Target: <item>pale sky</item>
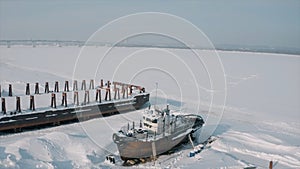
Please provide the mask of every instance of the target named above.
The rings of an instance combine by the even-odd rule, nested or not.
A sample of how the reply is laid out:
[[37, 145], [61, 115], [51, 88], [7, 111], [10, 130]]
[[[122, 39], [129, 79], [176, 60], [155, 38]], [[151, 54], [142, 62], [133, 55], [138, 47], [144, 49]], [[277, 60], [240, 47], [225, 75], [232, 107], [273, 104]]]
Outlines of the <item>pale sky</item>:
[[222, 44], [245, 46], [265, 46], [295, 48], [300, 48], [300, 0], [253, 0], [249, 1], [241, 0], [231, 0], [185, 1], [173, 0], [155, 1], [133, 0], [129, 1], [119, 0], [114, 0], [106, 1], [100, 0], [85, 1], [57, 0], [52, 1], [44, 0], [29, 0], [25, 1], [9, 0], [0, 0], [0, 40], [7, 40], [17, 39], [28, 40], [33, 39], [39, 40], [43, 39], [52, 40], [86, 40], [96, 31], [102, 26], [109, 22], [122, 16], [139, 12], [160, 12], [173, 14], [188, 20], [194, 24], [206, 34], [215, 45]]

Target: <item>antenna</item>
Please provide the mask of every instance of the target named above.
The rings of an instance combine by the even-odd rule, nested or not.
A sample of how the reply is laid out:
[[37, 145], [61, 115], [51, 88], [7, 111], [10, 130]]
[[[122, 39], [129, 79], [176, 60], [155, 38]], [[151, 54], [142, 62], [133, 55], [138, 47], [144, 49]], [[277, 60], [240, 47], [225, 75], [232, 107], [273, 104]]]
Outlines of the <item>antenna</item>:
[[158, 82], [156, 82], [156, 89], [155, 102], [155, 106], [153, 107], [156, 107], [157, 103], [157, 92], [158, 86]]

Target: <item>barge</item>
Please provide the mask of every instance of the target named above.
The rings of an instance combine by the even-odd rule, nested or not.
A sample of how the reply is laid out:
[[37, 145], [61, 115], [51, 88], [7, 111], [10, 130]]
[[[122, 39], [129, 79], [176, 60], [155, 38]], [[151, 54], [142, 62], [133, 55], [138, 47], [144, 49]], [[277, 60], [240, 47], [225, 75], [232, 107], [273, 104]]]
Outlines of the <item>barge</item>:
[[[66, 91], [62, 93], [62, 104], [57, 106], [56, 105], [56, 100], [55, 95], [60, 93], [49, 92], [50, 95], [52, 95], [51, 102], [51, 107], [35, 109], [34, 102], [34, 95], [30, 96], [30, 110], [21, 110], [19, 102], [17, 101], [21, 99], [17, 97], [16, 102], [17, 102], [15, 111], [6, 111], [5, 104], [5, 97], [2, 97], [2, 112], [0, 116], [0, 132], [7, 131], [21, 131], [25, 128], [35, 128], [44, 125], [57, 125], [61, 123], [68, 122], [81, 121], [113, 114], [117, 113], [121, 113], [127, 111], [135, 110], [140, 108], [149, 101], [150, 94], [145, 91], [145, 88], [139, 86], [121, 83], [119, 82], [113, 82], [114, 86], [111, 90], [110, 85], [110, 81], [105, 85], [103, 85], [101, 80], [102, 85], [96, 88], [96, 100], [90, 102], [89, 96], [85, 95], [83, 103], [78, 104], [78, 91], [72, 91], [73, 95], [74, 103], [67, 105]], [[101, 100], [101, 91], [105, 91], [105, 99]], [[115, 92], [114, 99], [111, 98], [111, 91]], [[117, 86], [123, 87], [121, 93]], [[120, 93], [124, 96], [119, 97]]]

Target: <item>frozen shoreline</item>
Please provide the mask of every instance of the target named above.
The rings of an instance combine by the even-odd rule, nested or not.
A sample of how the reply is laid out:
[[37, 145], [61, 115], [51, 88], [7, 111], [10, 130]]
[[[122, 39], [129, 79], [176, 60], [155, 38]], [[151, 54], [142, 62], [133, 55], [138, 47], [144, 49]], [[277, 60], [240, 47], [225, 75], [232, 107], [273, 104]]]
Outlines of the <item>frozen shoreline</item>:
[[[178, 154], [160, 156], [158, 160], [161, 168], [167, 167], [180, 168], [191, 168], [195, 167], [206, 168], [239, 168], [252, 165], [262, 168], [268, 167], [268, 161], [272, 160], [277, 163], [275, 168], [300, 168], [300, 134], [299, 129], [300, 95], [300, 75], [300, 55], [295, 55], [242, 52], [218, 51], [224, 66], [228, 92], [225, 110], [219, 125], [214, 134], [219, 137], [210, 147], [194, 158], [188, 158], [187, 155], [190, 149], [184, 149]], [[131, 120], [138, 120], [141, 110], [99, 119], [90, 120], [82, 123], [66, 125], [35, 131], [0, 136], [0, 168], [118, 168], [105, 163], [103, 158], [108, 154], [107, 150], [117, 154], [116, 146], [112, 142], [112, 133]], [[76, 59], [80, 51], [80, 47], [18, 47], [14, 46], [10, 48], [0, 47], [0, 81], [2, 89], [6, 89], [7, 83], [14, 83], [14, 92], [23, 93], [27, 82], [64, 80], [66, 78], [72, 79]], [[176, 87], [164, 91], [169, 95], [167, 102], [176, 106], [180, 105], [180, 98], [176, 96]], [[207, 116], [205, 112], [210, 105], [203, 90], [200, 115]], [[113, 56], [118, 57], [132, 52], [136, 48], [127, 48], [123, 47], [117, 49]], [[139, 79], [145, 84], [146, 90], [151, 92], [154, 88], [152, 79]], [[93, 53], [104, 52], [108, 47], [89, 47]], [[108, 70], [102, 78], [109, 79], [114, 75], [106, 66], [102, 70]], [[163, 88], [169, 81], [162, 81], [159, 85]], [[137, 167], [143, 168], [154, 164], [147, 163]], [[110, 67], [119, 64], [112, 61]], [[221, 105], [213, 105], [216, 111]], [[95, 145], [100, 139], [101, 145]], [[185, 49], [180, 52], [185, 56]], [[203, 53], [209, 55], [210, 50]], [[159, 93], [162, 98], [164, 95]], [[96, 134], [103, 133], [103, 135]]]

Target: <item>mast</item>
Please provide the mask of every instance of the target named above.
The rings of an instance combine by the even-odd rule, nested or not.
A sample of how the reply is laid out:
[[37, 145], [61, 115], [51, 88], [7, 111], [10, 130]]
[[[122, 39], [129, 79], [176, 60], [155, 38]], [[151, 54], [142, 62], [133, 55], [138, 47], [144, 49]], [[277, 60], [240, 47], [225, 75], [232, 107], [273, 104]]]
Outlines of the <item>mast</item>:
[[156, 82], [156, 89], [155, 102], [154, 107], [156, 110], [157, 98], [157, 92], [158, 86], [158, 82]]

